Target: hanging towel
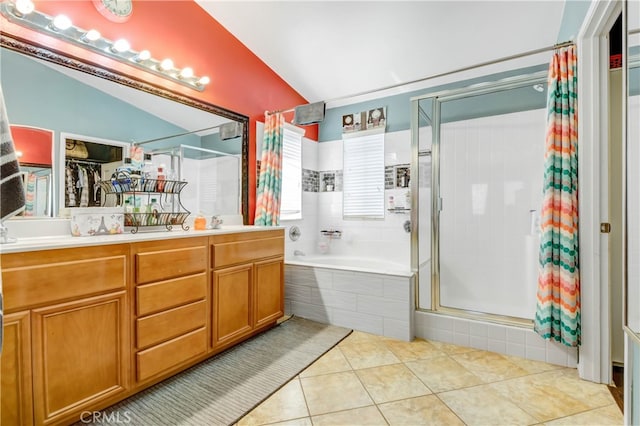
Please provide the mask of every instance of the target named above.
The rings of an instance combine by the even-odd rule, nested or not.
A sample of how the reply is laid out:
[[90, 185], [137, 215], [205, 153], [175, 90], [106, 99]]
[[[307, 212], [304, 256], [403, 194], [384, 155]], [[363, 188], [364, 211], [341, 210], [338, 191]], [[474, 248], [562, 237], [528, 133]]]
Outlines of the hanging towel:
[[20, 171], [10, 130], [8, 118], [4, 101], [4, 97], [0, 87], [0, 220], [3, 221], [23, 211], [25, 207], [25, 197], [22, 177]]
[[[3, 221], [23, 211], [25, 207], [25, 196], [23, 186], [23, 182], [19, 167], [11, 134], [2, 88], [0, 86], [0, 221]], [[1, 277], [0, 275], [0, 353], [2, 352], [3, 334], [3, 297]]]

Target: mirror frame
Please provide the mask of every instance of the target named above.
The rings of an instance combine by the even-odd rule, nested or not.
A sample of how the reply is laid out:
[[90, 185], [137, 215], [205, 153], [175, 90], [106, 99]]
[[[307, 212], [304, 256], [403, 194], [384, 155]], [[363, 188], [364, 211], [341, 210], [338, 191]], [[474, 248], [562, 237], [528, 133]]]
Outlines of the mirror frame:
[[57, 51], [37, 45], [31, 41], [16, 38], [3, 33], [0, 36], [0, 46], [26, 55], [51, 62], [72, 69], [106, 79], [119, 84], [173, 101], [239, 122], [243, 123], [242, 138], [242, 167], [243, 171], [241, 195], [242, 201], [241, 211], [244, 225], [249, 224], [249, 184], [248, 180], [249, 170], [248, 158], [249, 152], [249, 117], [216, 105], [201, 101], [191, 97], [180, 94], [171, 90], [147, 83], [125, 74], [119, 73], [95, 64], [79, 60]]

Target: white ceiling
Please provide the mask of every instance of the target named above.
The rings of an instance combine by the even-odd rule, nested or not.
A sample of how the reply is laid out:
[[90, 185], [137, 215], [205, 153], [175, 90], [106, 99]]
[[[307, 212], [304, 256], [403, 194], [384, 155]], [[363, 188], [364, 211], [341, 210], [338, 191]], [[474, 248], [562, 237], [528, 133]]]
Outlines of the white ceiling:
[[198, 4], [235, 36], [309, 102], [339, 100], [489, 61], [552, 45], [557, 42], [565, 0], [459, 1], [244, 1], [195, 0]]

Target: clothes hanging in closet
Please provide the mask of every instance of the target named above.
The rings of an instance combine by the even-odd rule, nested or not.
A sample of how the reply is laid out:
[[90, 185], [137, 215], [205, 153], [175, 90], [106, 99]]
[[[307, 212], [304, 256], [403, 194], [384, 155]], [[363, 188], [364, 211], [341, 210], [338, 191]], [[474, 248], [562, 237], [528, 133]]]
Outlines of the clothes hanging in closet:
[[67, 160], [65, 170], [65, 207], [92, 207], [101, 205], [101, 192], [99, 183], [101, 174], [101, 164], [87, 161]]

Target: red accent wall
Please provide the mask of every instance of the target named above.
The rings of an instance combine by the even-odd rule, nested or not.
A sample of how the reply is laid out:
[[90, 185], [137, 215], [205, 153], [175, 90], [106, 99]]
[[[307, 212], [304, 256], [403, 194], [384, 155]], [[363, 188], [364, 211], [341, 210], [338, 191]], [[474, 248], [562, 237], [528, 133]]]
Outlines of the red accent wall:
[[[34, 40], [48, 47], [79, 58], [108, 67], [170, 90], [247, 115], [250, 119], [250, 135], [249, 158], [250, 169], [249, 190], [249, 209], [251, 217], [255, 207], [255, 121], [262, 121], [266, 110], [288, 109], [308, 102], [221, 25], [192, 0], [173, 1], [135, 0], [133, 13], [127, 22], [115, 23], [108, 20], [99, 13], [91, 0], [34, 0], [36, 9], [53, 16], [61, 13], [68, 16], [76, 26], [86, 29], [96, 28], [104, 37], [113, 40], [126, 37], [134, 50], [149, 49], [156, 59], [172, 58], [177, 67], [191, 66], [197, 76], [210, 76], [211, 82], [202, 93], [137, 69], [122, 64], [80, 48], [17, 26], [1, 18], [0, 25], [2, 31], [18, 37]], [[317, 126], [308, 126], [306, 136], [317, 141], [318, 131]]]
[[20, 163], [25, 163], [52, 166], [52, 151], [54, 132], [50, 130], [14, 125], [10, 126], [12, 138], [14, 142], [15, 149], [22, 152], [22, 156], [18, 158]]

